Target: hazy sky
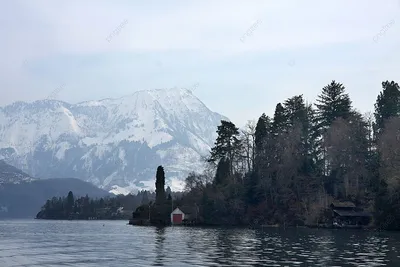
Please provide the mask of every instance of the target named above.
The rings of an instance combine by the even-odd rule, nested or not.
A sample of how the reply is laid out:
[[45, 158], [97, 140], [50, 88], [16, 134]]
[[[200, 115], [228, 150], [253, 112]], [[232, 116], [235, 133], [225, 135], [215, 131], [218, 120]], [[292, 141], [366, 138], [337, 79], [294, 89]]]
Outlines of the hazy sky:
[[198, 84], [194, 92], [209, 108], [228, 117], [238, 125], [242, 125], [249, 119], [256, 119], [264, 112], [272, 114], [276, 103], [297, 94], [303, 94], [310, 101], [314, 101], [321, 88], [334, 79], [345, 84], [356, 108], [363, 112], [371, 110], [383, 80], [394, 80], [400, 83], [400, 0], [337, 0], [213, 1], [209, 0], [195, 1], [132, 1], [70, 1], [11, 1], [1, 2], [0, 13], [0, 91], [0, 105], [6, 105], [18, 100], [29, 101], [46, 98], [56, 90], [55, 98], [72, 103], [88, 100], [119, 97], [144, 89], [184, 87], [189, 89]]

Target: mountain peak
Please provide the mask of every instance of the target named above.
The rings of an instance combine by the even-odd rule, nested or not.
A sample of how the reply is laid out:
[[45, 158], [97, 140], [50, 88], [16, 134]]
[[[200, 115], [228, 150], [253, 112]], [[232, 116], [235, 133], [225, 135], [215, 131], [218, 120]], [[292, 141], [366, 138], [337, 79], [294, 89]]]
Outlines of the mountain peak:
[[189, 171], [202, 169], [201, 157], [207, 155], [215, 140], [217, 127], [225, 117], [210, 110], [188, 89], [175, 87], [167, 89], [142, 90], [120, 98], [88, 101], [74, 104], [53, 100], [39, 101], [25, 105], [20, 102], [24, 107], [12, 109], [9, 105], [9, 112], [0, 111], [0, 133], [3, 138], [0, 141], [0, 158], [37, 177], [78, 177], [108, 189], [115, 185], [130, 188], [148, 186], [153, 187], [154, 169], [160, 164], [165, 165], [169, 184], [172, 188], [183, 180]]
[[107, 98], [99, 100], [95, 100], [80, 102], [75, 105], [82, 106], [102, 106], [106, 103], [113, 102], [129, 98], [140, 96], [148, 95], [152, 97], [156, 100], [162, 97], [175, 97], [177, 98], [185, 96], [188, 97], [192, 97], [200, 102], [201, 102], [192, 92], [191, 90], [184, 88], [172, 87], [174, 88], [149, 89], [139, 90], [134, 92], [134, 93], [117, 98]]

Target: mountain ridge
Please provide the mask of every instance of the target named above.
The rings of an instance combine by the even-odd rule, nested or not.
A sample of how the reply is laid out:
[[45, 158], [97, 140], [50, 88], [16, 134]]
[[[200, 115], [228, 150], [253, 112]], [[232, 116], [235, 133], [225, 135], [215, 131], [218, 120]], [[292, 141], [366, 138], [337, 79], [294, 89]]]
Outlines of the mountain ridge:
[[84, 101], [74, 104], [56, 100], [39, 100], [31, 103], [19, 102], [0, 108], [0, 158], [30, 174], [34, 177], [50, 178], [55, 177], [77, 177], [108, 190], [117, 188], [150, 189], [154, 187], [154, 171], [158, 165], [165, 165], [167, 172], [167, 184], [175, 190], [182, 189], [182, 179], [192, 170], [200, 170], [202, 166], [201, 158], [208, 154], [215, 141], [217, 127], [222, 119], [229, 120], [224, 116], [212, 111], [188, 89], [165, 89], [141, 90], [123, 97]]
[[35, 180], [35, 179], [29, 176], [29, 175], [15, 167], [11, 165], [6, 163], [4, 160], [0, 160], [0, 185], [8, 183], [17, 184], [21, 183], [22, 182], [29, 182]]

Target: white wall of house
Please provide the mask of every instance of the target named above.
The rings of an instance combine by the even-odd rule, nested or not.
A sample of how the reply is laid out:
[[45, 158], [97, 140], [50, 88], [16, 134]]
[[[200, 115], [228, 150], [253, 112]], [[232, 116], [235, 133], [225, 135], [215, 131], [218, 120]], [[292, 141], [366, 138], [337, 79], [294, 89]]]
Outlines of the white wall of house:
[[176, 208], [171, 214], [170, 219], [171, 217], [171, 223], [173, 223], [173, 215], [176, 214], [182, 214], [182, 220], [186, 219], [185, 218], [185, 214], [178, 208]]

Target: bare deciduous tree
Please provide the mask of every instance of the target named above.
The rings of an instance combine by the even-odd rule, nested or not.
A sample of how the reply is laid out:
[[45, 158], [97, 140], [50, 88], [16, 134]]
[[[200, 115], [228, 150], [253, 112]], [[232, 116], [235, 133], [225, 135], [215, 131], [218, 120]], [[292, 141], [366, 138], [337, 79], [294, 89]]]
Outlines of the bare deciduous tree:
[[394, 117], [386, 121], [384, 130], [379, 138], [378, 145], [378, 150], [380, 154], [380, 161], [381, 165], [380, 172], [380, 177], [385, 180], [391, 193], [395, 190], [400, 187], [400, 117]]

